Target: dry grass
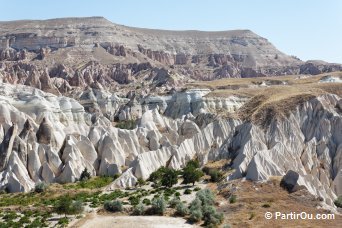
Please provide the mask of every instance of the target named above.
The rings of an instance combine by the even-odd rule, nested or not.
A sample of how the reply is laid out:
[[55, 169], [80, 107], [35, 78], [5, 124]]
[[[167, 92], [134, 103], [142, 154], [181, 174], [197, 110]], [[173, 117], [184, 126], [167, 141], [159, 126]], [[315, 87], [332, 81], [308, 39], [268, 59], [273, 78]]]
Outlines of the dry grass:
[[[234, 118], [239, 118], [245, 121], [250, 121], [264, 127], [268, 125], [272, 119], [276, 118], [280, 119], [285, 117], [299, 105], [317, 96], [325, 94], [335, 94], [342, 97], [342, 83], [319, 83], [320, 79], [325, 76], [330, 75], [336, 77], [342, 77], [342, 72], [332, 72], [314, 76], [308, 76], [298, 75], [275, 77], [253, 78], [224, 79], [207, 82], [199, 82], [188, 84], [188, 87], [210, 88], [213, 91], [206, 96], [213, 97], [228, 97], [233, 95], [240, 97], [247, 97], [252, 98], [233, 115], [230, 116]], [[259, 86], [264, 82], [269, 86]]]
[[307, 84], [316, 83], [323, 77], [329, 75], [337, 77], [342, 77], [342, 72], [332, 72], [330, 73], [326, 73], [314, 76], [302, 75], [291, 75], [287, 76], [269, 77], [245, 78], [227, 78], [211, 81], [205, 81], [195, 82], [187, 84], [187, 87], [192, 88], [208, 88], [212, 90], [234, 90], [242, 88], [247, 88], [251, 85], [260, 85], [263, 81], [268, 82], [272, 84], [280, 84], [281, 82], [285, 82], [290, 85], [297, 84]]
[[[301, 190], [297, 192], [290, 194], [279, 186], [280, 180], [276, 178], [265, 183], [255, 183], [248, 181], [241, 182], [243, 181], [238, 180], [231, 182], [236, 190], [235, 193], [231, 192], [231, 188], [226, 188], [221, 191], [218, 200], [222, 203], [218, 210], [224, 213], [224, 224], [229, 224], [233, 227], [317, 227], [339, 227], [342, 221], [342, 215], [335, 215], [335, 220], [284, 220], [276, 219], [266, 220], [264, 216], [266, 212], [280, 212], [284, 213], [297, 212], [295, 213], [304, 212], [315, 214], [322, 213], [326, 214], [331, 212], [316, 208], [319, 202], [315, 197], [311, 195], [305, 190]], [[238, 197], [236, 203], [230, 204], [228, 198], [232, 193]]]

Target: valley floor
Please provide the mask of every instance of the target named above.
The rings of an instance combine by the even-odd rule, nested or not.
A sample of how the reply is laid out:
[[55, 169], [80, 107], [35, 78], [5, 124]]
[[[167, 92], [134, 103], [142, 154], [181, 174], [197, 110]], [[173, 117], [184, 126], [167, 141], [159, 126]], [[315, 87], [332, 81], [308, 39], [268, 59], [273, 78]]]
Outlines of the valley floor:
[[149, 228], [166, 228], [177, 227], [181, 228], [194, 227], [199, 227], [199, 226], [188, 224], [186, 220], [182, 218], [167, 217], [159, 216], [124, 216], [102, 215], [92, 214], [91, 216], [87, 217], [75, 224], [70, 226], [73, 227], [90, 228], [94, 227], [109, 228], [113, 227], [120, 228], [136, 228], [140, 227]]

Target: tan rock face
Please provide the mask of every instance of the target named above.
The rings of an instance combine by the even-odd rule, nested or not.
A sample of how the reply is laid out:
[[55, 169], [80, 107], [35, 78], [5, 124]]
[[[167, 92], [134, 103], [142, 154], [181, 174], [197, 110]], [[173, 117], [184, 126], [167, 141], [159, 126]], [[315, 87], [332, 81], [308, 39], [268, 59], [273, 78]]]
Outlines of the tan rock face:
[[[211, 80], [219, 78], [254, 77], [271, 75], [308, 74], [317, 74], [323, 72], [328, 72], [342, 69], [341, 65], [321, 62], [310, 62], [306, 63], [278, 51], [270, 42], [248, 30], [240, 30], [217, 32], [185, 31], [168, 31], [133, 28], [114, 24], [103, 18], [68, 18], [40, 21], [1, 22], [0, 41], [0, 61], [7, 66], [0, 71], [4, 75], [3, 81], [15, 84], [23, 84], [32, 86], [54, 94], [65, 93], [71, 90], [67, 85], [84, 88], [96, 82], [106, 87], [117, 84], [128, 84], [143, 81], [154, 87], [153, 78], [142, 78], [156, 69], [172, 70], [172, 75], [180, 75], [185, 79]], [[56, 86], [47, 79], [55, 77], [65, 80], [64, 86]], [[33, 64], [35, 69], [23, 68], [22, 64]], [[171, 81], [172, 85], [178, 84]]]

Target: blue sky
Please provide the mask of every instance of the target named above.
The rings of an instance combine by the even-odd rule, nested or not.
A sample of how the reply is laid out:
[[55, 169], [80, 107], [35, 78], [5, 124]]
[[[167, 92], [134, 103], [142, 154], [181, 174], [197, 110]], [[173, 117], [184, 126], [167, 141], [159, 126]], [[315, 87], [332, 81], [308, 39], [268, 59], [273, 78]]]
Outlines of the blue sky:
[[268, 39], [279, 49], [288, 54], [297, 56], [303, 60], [314, 59], [320, 59], [325, 61], [342, 63], [342, 1], [338, 0], [238, 0], [175, 0], [171, 1], [153, 0], [125, 0], [119, 1], [111, 0], [60, 0], [56, 1], [42, 0], [0, 0], [1, 10], [0, 21], [27, 19], [44, 19], [62, 17], [103, 16], [115, 23], [138, 27], [182, 30], [191, 29], [216, 31], [215, 30], [249, 29]]

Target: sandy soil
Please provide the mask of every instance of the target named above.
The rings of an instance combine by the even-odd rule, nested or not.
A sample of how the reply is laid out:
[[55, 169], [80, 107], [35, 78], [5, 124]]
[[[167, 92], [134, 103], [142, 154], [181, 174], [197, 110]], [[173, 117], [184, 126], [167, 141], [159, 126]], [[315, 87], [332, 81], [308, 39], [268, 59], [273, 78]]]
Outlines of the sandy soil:
[[160, 216], [121, 216], [99, 215], [95, 215], [91, 218], [87, 218], [87, 220], [81, 223], [77, 223], [71, 227], [92, 228], [92, 227], [111, 228], [113, 227], [118, 228], [137, 228], [141, 227], [148, 228], [168, 228], [175, 227], [179, 228], [194, 227], [199, 227], [187, 223], [183, 218], [179, 218]]

